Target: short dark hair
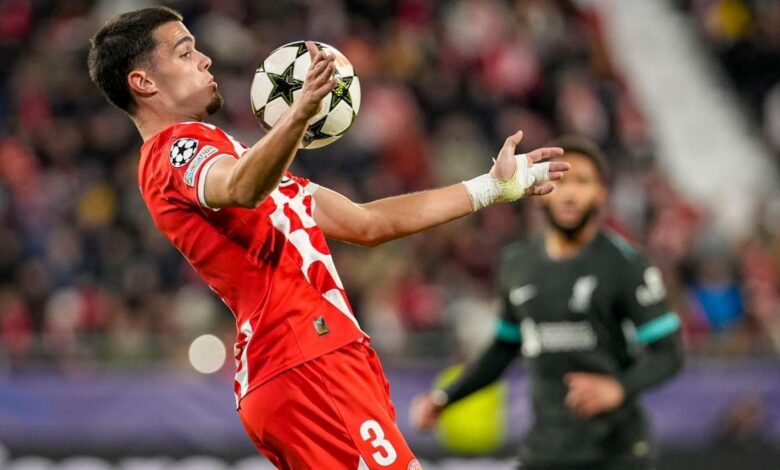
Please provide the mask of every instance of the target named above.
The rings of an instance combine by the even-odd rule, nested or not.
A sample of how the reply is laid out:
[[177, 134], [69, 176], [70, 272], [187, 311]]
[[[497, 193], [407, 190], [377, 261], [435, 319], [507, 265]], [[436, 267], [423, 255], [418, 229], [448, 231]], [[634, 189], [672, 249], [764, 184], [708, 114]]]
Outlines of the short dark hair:
[[127, 76], [132, 69], [144, 61], [150, 59], [150, 55], [156, 46], [153, 33], [156, 28], [166, 23], [174, 21], [182, 21], [183, 17], [179, 12], [167, 7], [156, 6], [122, 14], [105, 23], [90, 41], [88, 64], [90, 77], [111, 103], [131, 115], [136, 111], [137, 105], [130, 91], [127, 81]]
[[595, 143], [588, 139], [580, 136], [572, 135], [568, 135], [556, 139], [549, 143], [548, 146], [555, 147], [559, 147], [564, 150], [564, 154], [573, 153], [581, 154], [593, 162], [597, 170], [600, 179], [606, 184], [609, 179], [609, 164], [604, 154], [601, 150]]

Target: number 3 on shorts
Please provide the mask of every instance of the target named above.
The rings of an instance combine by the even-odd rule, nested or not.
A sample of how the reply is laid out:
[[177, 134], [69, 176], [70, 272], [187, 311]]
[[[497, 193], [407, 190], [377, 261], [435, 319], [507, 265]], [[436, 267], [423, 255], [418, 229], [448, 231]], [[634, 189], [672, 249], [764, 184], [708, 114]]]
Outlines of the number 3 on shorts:
[[397, 459], [397, 452], [389, 441], [385, 439], [384, 431], [378, 422], [374, 420], [368, 420], [363, 422], [360, 428], [360, 432], [361, 436], [364, 441], [370, 441], [370, 445], [376, 449], [381, 449], [383, 452], [378, 451], [373, 453], [372, 456], [378, 465], [385, 466], [391, 465]]

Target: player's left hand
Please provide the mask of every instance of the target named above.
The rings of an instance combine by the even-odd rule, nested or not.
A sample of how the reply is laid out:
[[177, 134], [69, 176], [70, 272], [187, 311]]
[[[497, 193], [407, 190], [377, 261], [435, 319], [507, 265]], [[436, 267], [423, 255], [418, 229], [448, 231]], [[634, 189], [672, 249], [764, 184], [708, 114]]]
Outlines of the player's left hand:
[[507, 138], [497, 157], [493, 166], [490, 171], [490, 175], [498, 180], [501, 187], [501, 196], [504, 201], [513, 201], [529, 195], [542, 195], [550, 193], [555, 187], [549, 182], [562, 178], [564, 172], [569, 170], [570, 166], [567, 162], [543, 162], [547, 159], [562, 156], [564, 152], [560, 147], [545, 147], [537, 149], [527, 154], [516, 155], [516, 149], [523, 137], [523, 132], [519, 131]]
[[310, 56], [311, 62], [299, 96], [295, 100], [292, 107], [293, 116], [307, 122], [319, 112], [322, 105], [322, 101], [325, 96], [333, 90], [337, 83], [336, 79], [333, 74], [335, 69], [335, 56], [324, 51], [319, 51], [313, 41], [306, 41], [306, 46]]
[[588, 418], [616, 409], [622, 404], [625, 398], [625, 392], [621, 384], [614, 377], [607, 375], [582, 372], [576, 372], [564, 375], [564, 381], [569, 389], [565, 401], [567, 406], [580, 416]]

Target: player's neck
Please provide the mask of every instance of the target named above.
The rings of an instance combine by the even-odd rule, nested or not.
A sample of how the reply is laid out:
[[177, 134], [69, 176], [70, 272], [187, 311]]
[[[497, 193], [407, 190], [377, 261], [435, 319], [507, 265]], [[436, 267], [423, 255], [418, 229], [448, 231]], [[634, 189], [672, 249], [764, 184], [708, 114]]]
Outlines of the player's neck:
[[200, 121], [203, 119], [198, 116], [189, 116], [180, 114], [166, 113], [161, 113], [151, 109], [146, 108], [138, 112], [133, 118], [133, 120], [144, 142], [150, 139], [157, 134], [167, 128], [178, 123], [185, 122]]
[[563, 259], [575, 256], [595, 237], [598, 232], [599, 226], [595, 220], [586, 225], [573, 236], [568, 235], [558, 230], [552, 228], [548, 229], [545, 235], [545, 248], [550, 259]]

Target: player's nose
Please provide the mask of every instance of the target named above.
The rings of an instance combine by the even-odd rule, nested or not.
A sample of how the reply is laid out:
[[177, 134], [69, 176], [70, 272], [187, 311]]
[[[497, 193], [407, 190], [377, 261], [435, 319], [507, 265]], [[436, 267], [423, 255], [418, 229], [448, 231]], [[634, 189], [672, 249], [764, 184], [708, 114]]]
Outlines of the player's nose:
[[204, 54], [200, 54], [202, 55], [201, 68], [203, 70], [207, 70], [211, 67], [212, 61], [209, 56], [208, 56]]

